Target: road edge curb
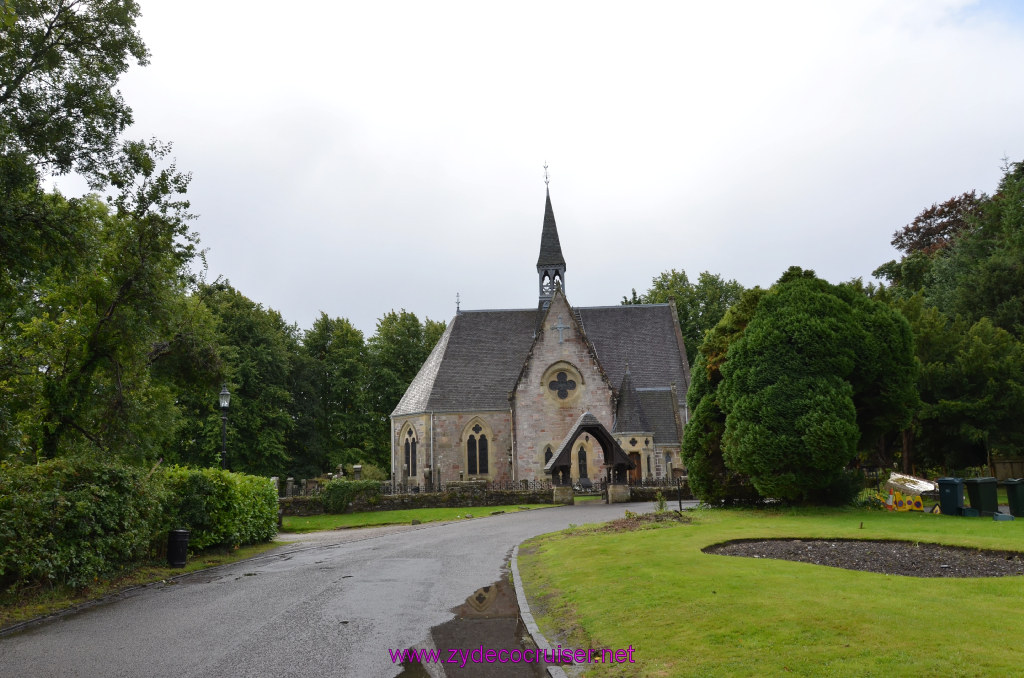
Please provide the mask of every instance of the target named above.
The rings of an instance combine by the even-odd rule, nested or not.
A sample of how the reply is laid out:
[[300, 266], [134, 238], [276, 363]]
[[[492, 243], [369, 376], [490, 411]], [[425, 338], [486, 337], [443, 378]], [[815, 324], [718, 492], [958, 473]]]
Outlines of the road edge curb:
[[[538, 649], [550, 651], [551, 645], [540, 630], [530, 610], [518, 567], [518, 561], [519, 543], [513, 549], [510, 562], [510, 567], [513, 577], [513, 584], [516, 594], [520, 617]], [[560, 666], [547, 666], [547, 672], [551, 678], [568, 678], [565, 672]]]

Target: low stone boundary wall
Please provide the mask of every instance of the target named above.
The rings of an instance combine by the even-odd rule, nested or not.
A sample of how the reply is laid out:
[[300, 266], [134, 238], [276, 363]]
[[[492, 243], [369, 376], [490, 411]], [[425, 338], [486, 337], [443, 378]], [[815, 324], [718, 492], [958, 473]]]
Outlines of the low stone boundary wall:
[[521, 504], [552, 504], [552, 490], [518, 491], [485, 490], [483, 491], [448, 491], [437, 493], [415, 493], [391, 495], [378, 495], [359, 498], [350, 505], [351, 512], [424, 508], [456, 508], [478, 506], [491, 506]]
[[293, 496], [287, 497], [279, 498], [279, 507], [283, 512], [283, 516], [301, 516], [320, 515], [324, 513], [324, 509], [322, 501], [319, 496]]
[[[454, 508], [484, 506], [535, 504], [553, 504], [552, 490], [547, 490], [517, 491], [489, 490], [473, 491], [447, 491], [439, 493], [410, 493], [406, 494], [362, 496], [353, 501], [348, 512], [358, 512], [426, 508]], [[285, 497], [278, 500], [284, 516], [303, 516], [324, 514], [324, 509], [319, 497]]]
[[[656, 501], [657, 493], [661, 492], [664, 498], [670, 503], [678, 499], [679, 493], [675, 485], [662, 487], [654, 486], [640, 487], [642, 486], [630, 486], [630, 500], [635, 502], [644, 501]], [[682, 500], [692, 500], [694, 498], [687, 482], [682, 483]]]

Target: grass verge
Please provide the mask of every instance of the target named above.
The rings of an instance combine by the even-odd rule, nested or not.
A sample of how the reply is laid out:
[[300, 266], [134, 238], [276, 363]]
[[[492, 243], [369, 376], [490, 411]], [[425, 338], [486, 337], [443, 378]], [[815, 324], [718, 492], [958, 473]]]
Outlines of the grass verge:
[[584, 527], [528, 540], [520, 550], [519, 566], [543, 633], [573, 647], [623, 649], [634, 646], [637, 665], [591, 665], [586, 676], [766, 676], [1017, 675], [1024, 660], [1024, 617], [1017, 611], [1024, 591], [1024, 578], [928, 579], [859, 572], [794, 562], [709, 555], [700, 549], [727, 540], [771, 537], [895, 539], [1024, 552], [1024, 521], [1004, 522], [923, 514], [834, 509], [800, 510], [694, 510], [692, 525], [657, 526], [633, 532], [603, 533]]
[[98, 582], [82, 590], [75, 590], [63, 588], [45, 588], [38, 586], [14, 592], [7, 591], [0, 594], [0, 630], [16, 624], [84, 604], [127, 589], [168, 579], [186, 573], [232, 563], [253, 557], [281, 545], [280, 543], [271, 542], [240, 547], [236, 549], [210, 549], [190, 557], [184, 568], [173, 568], [157, 564], [145, 565], [112, 580]]
[[527, 504], [498, 506], [450, 508], [429, 508], [352, 513], [346, 514], [327, 514], [311, 516], [287, 516], [283, 518], [281, 532], [300, 533], [329, 530], [398, 524], [407, 524], [416, 519], [422, 523], [457, 520], [473, 517], [482, 517], [500, 513], [510, 513], [525, 509], [546, 508], [551, 504]]

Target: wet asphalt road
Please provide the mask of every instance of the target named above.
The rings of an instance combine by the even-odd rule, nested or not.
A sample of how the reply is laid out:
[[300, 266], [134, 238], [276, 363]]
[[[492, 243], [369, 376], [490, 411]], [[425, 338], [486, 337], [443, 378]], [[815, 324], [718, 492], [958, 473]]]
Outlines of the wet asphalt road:
[[474, 590], [498, 580], [514, 545], [529, 537], [580, 524], [622, 518], [626, 509], [641, 512], [652, 510], [652, 504], [585, 504], [445, 523], [350, 530], [311, 535], [255, 559], [190, 575], [172, 583], [139, 589], [110, 602], [0, 639], [0, 676], [39, 677], [63, 676], [188, 677], [244, 676], [393, 677], [401, 671], [392, 662], [387, 649], [416, 647], [433, 627], [452, 619], [451, 609], [465, 601]]

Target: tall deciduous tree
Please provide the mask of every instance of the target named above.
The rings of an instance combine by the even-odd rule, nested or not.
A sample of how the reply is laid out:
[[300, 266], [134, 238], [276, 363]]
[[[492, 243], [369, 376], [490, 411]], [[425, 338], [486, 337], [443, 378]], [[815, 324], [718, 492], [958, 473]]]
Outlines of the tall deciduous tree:
[[[133, 63], [146, 64], [149, 55], [136, 27], [140, 7], [133, 0], [19, 0], [4, 7], [13, 9], [14, 21], [0, 33], [0, 153], [26, 156], [33, 164], [62, 174], [73, 168], [90, 177], [112, 157], [118, 136], [132, 121], [131, 111], [115, 88], [119, 78]], [[10, 22], [11, 14], [5, 11], [5, 21]]]
[[68, 217], [66, 225], [83, 245], [82, 251], [35, 270], [26, 289], [17, 286], [13, 311], [3, 324], [0, 351], [5, 371], [18, 377], [6, 387], [17, 391], [22, 408], [16, 419], [21, 451], [52, 458], [64, 449], [85, 448], [151, 457], [177, 426], [169, 371], [154, 373], [154, 366], [173, 353], [185, 350], [187, 328], [182, 324], [189, 278], [188, 265], [194, 256], [194, 239], [187, 226], [187, 204], [177, 197], [189, 180], [172, 166], [160, 170], [159, 162], [168, 149], [156, 145], [128, 144], [122, 154], [120, 192], [107, 206], [94, 197], [68, 202], [53, 194], [42, 199], [50, 218]]
[[[284, 474], [291, 460], [285, 441], [293, 426], [290, 376], [298, 349], [298, 329], [286, 323], [279, 313], [249, 299], [225, 282], [218, 282], [203, 290], [203, 299], [217, 320], [221, 357], [225, 366], [225, 381], [232, 395], [227, 424], [227, 465], [233, 470], [268, 476]], [[200, 414], [188, 439], [198, 441], [200, 461], [208, 461], [211, 450], [215, 461], [221, 447], [221, 420], [216, 405], [216, 390], [192, 394]]]
[[331, 318], [322, 312], [310, 329], [304, 333], [292, 382], [295, 417], [295, 428], [291, 436], [292, 474], [314, 475], [342, 464], [352, 464], [362, 462], [370, 431], [366, 389], [366, 349], [362, 333], [345, 318]]
[[399, 312], [391, 311], [379, 319], [375, 334], [367, 341], [368, 361], [367, 392], [372, 428], [369, 453], [374, 463], [382, 467], [389, 467], [390, 452], [389, 417], [443, 332], [446, 323], [427, 320], [422, 325], [416, 315], [403, 309]]
[[1005, 330], [994, 327], [986, 317], [972, 324], [963, 317], [951, 320], [934, 307], [926, 304], [923, 295], [919, 294], [900, 303], [900, 309], [910, 322], [914, 334], [917, 359], [920, 365], [919, 390], [922, 403], [905, 433], [904, 466], [959, 468], [984, 465], [990, 463], [990, 454], [1016, 456], [1024, 450], [1024, 345]]

